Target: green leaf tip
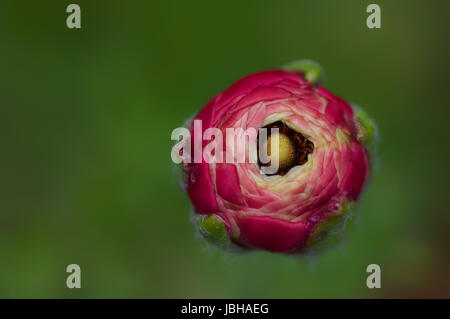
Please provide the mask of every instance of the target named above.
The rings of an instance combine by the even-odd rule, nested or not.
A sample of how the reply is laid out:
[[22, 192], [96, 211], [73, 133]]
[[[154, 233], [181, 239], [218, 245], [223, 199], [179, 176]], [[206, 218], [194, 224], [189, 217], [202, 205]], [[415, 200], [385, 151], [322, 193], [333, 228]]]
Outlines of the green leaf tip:
[[283, 70], [290, 72], [298, 73], [302, 74], [307, 81], [313, 85], [318, 83], [322, 79], [323, 70], [319, 63], [312, 60], [299, 60], [287, 64], [282, 67]]

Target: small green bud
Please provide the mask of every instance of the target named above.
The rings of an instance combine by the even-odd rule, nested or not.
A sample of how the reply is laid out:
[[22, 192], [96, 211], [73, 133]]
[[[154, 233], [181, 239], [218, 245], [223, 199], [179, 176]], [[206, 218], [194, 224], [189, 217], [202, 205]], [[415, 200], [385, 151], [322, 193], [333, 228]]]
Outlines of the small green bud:
[[196, 217], [199, 230], [200, 234], [209, 242], [223, 248], [227, 248], [230, 244], [230, 243], [224, 221], [218, 216], [214, 214], [207, 216], [201, 215]]
[[299, 60], [289, 63], [282, 67], [285, 71], [299, 73], [303, 74], [305, 79], [310, 83], [314, 85], [318, 83], [322, 76], [323, 70], [319, 63], [311, 60]]

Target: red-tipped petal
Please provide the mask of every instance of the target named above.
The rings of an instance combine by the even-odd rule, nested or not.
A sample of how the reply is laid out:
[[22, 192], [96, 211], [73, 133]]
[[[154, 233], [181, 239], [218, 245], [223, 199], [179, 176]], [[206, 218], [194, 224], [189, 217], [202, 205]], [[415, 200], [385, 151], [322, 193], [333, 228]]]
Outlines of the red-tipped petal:
[[251, 216], [247, 217], [237, 216], [236, 221], [240, 230], [240, 236], [239, 241], [251, 247], [267, 250], [273, 252], [284, 252], [293, 251], [303, 244], [307, 237], [308, 233], [308, 229], [304, 223], [294, 223], [287, 221], [264, 216]]

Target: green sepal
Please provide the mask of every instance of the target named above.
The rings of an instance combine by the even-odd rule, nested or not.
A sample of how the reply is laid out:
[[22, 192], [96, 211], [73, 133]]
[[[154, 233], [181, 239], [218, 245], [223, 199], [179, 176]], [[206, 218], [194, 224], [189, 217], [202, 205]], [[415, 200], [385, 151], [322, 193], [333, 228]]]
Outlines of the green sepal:
[[283, 66], [282, 69], [289, 72], [299, 73], [303, 74], [305, 79], [310, 83], [314, 85], [318, 83], [321, 79], [323, 74], [323, 70], [319, 63], [311, 60], [299, 60], [292, 62]]
[[349, 201], [344, 197], [342, 202], [337, 210], [331, 213], [331, 215], [317, 225], [308, 241], [307, 245], [303, 252], [307, 254], [317, 254], [323, 252], [328, 249], [336, 246], [341, 243], [348, 233], [353, 227], [355, 223], [356, 217], [355, 211], [356, 205], [354, 202]]
[[356, 105], [352, 104], [354, 111], [355, 117], [358, 127], [358, 132], [357, 139], [363, 143], [364, 143], [368, 150], [373, 154], [376, 150], [378, 142], [378, 130], [375, 121], [369, 116], [365, 110], [360, 107]]
[[230, 240], [223, 219], [215, 214], [206, 216], [204, 215], [199, 215], [195, 216], [199, 231], [202, 236], [209, 242], [222, 248], [228, 248], [230, 245]]
[[378, 129], [375, 122], [367, 113], [364, 109], [354, 104], [351, 105], [353, 109], [358, 130], [357, 139], [363, 143], [366, 147], [369, 153], [370, 161], [371, 174], [373, 174], [378, 170], [379, 164], [379, 159], [377, 155], [377, 150], [379, 142], [379, 136]]

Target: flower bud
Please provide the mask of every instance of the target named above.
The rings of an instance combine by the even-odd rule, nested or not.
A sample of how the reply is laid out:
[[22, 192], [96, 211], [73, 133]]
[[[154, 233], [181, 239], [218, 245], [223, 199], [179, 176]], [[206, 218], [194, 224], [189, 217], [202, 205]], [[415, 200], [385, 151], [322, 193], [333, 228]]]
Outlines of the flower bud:
[[[189, 124], [191, 149], [204, 149], [211, 143], [216, 143], [215, 154], [203, 152], [198, 161], [183, 161], [184, 183], [189, 197], [193, 205], [194, 219], [202, 235], [208, 240], [225, 249], [258, 249], [276, 252], [305, 254], [319, 252], [340, 242], [354, 220], [354, 208], [369, 175], [373, 150], [376, 143], [376, 128], [374, 123], [362, 109], [351, 105], [317, 84], [320, 74], [320, 66], [310, 61], [293, 63], [285, 68], [289, 71], [279, 70], [264, 71], [244, 77], [216, 96], [204, 106]], [[241, 151], [234, 150], [236, 140], [225, 133], [238, 129], [248, 135], [245, 139], [236, 139]], [[205, 131], [215, 127], [223, 136], [204, 140]], [[223, 161], [213, 161], [205, 159], [216, 155], [223, 152]], [[260, 149], [266, 149], [270, 161], [262, 161]], [[277, 169], [270, 171], [265, 169], [271, 165]], [[243, 161], [236, 160], [239, 154], [243, 155]], [[194, 121], [201, 121], [201, 125], [194, 125]], [[220, 137], [224, 143], [217, 143]]]

